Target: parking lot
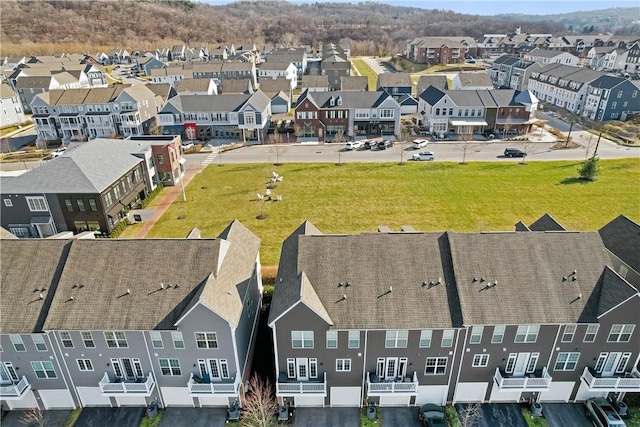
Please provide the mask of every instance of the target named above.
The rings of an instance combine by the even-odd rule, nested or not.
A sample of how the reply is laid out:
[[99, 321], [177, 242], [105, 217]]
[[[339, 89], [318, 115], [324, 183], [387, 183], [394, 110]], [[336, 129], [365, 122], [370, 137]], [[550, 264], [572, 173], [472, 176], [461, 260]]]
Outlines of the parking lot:
[[570, 404], [560, 403], [543, 403], [543, 415], [550, 427], [579, 427], [592, 425], [585, 413], [585, 406], [581, 403]]

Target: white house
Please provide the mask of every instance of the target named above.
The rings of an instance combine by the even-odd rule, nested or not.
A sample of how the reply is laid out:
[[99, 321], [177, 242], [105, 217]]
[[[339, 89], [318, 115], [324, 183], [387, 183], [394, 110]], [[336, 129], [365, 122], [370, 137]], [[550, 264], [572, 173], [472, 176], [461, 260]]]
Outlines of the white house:
[[292, 91], [297, 87], [298, 71], [295, 65], [290, 62], [266, 62], [260, 65], [258, 72], [258, 76], [259, 80], [268, 79], [276, 79], [279, 77], [284, 77], [290, 82]]
[[523, 60], [536, 62], [543, 65], [550, 64], [554, 64], [554, 63], [572, 66], [578, 66], [579, 61], [578, 57], [568, 52], [535, 48], [529, 52], [523, 55]]
[[18, 96], [5, 82], [0, 85], [0, 109], [2, 113], [0, 123], [0, 127], [4, 128], [5, 127], [20, 125], [25, 122], [25, 117], [22, 105]]

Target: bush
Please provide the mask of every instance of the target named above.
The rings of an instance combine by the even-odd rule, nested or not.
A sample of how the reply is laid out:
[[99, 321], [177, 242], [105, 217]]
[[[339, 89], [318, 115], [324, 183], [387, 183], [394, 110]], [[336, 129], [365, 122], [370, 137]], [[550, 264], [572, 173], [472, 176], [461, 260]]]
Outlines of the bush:
[[581, 179], [589, 181], [595, 181], [598, 171], [599, 167], [598, 162], [598, 157], [593, 157], [588, 159], [579, 170], [580, 176]]
[[111, 238], [117, 238], [122, 232], [129, 224], [129, 222], [128, 218], [123, 218], [118, 224], [112, 232], [108, 237]]
[[140, 203], [140, 208], [142, 209], [149, 204], [152, 199], [163, 189], [164, 186], [161, 182], [156, 188], [143, 199]]
[[460, 427], [461, 425], [457, 411], [454, 406], [450, 405], [446, 405], [448, 406], [445, 406], [445, 414], [450, 426], [453, 427]]

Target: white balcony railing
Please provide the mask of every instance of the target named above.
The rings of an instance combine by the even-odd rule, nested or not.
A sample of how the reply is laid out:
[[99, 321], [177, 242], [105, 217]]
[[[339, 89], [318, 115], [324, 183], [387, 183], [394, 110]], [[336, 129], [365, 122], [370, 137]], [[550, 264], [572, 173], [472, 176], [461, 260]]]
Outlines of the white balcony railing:
[[325, 396], [327, 395], [326, 386], [326, 371], [323, 376], [323, 382], [318, 381], [314, 382], [310, 381], [280, 382], [276, 383], [276, 395], [279, 396], [295, 395], [300, 394], [321, 394]]
[[385, 394], [407, 393], [412, 394], [417, 394], [419, 384], [415, 370], [411, 378], [407, 377], [397, 381], [391, 381], [371, 382], [370, 373], [367, 371], [367, 396], [373, 396]]
[[8, 385], [0, 385], [0, 399], [11, 400], [20, 399], [32, 388], [26, 377], [24, 374], [17, 383], [13, 383]]
[[549, 389], [551, 384], [552, 378], [547, 371], [546, 367], [542, 369], [542, 373], [540, 377], [533, 376], [515, 377], [503, 376], [499, 368], [496, 368], [494, 379], [500, 389], [504, 389], [515, 390], [519, 389], [524, 390], [540, 390]]
[[153, 377], [152, 373], [149, 373], [145, 380], [144, 378], [140, 379], [143, 382], [123, 380], [118, 379], [117, 382], [113, 382], [109, 379], [109, 375], [105, 371], [105, 373], [99, 384], [102, 394], [112, 395], [115, 394], [135, 394], [148, 396], [150, 395], [155, 385], [155, 380]]
[[237, 395], [239, 388], [239, 381], [235, 381], [232, 383], [223, 383], [219, 382], [201, 383], [194, 381], [194, 375], [192, 372], [190, 378], [188, 382], [189, 394], [222, 394]]
[[585, 367], [581, 378], [589, 387], [591, 391], [640, 391], [640, 372], [634, 368], [631, 372], [627, 372], [616, 377], [598, 377], [594, 375], [588, 367]]

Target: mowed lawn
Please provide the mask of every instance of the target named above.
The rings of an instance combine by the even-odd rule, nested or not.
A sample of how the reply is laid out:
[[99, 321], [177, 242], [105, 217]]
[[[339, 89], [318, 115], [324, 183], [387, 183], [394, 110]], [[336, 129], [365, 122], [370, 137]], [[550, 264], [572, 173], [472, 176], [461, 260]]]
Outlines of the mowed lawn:
[[[198, 227], [204, 237], [216, 237], [232, 219], [238, 219], [262, 238], [261, 257], [263, 265], [276, 265], [283, 240], [305, 220], [309, 220], [324, 233], [345, 233], [376, 232], [379, 225], [386, 225], [399, 232], [401, 225], [410, 225], [420, 231], [513, 231], [515, 223], [521, 220], [528, 224], [548, 212], [570, 230], [596, 230], [621, 213], [640, 222], [640, 159], [601, 161], [601, 171], [596, 182], [587, 183], [576, 179], [580, 162], [531, 162], [522, 166], [519, 161], [509, 162], [473, 163], [466, 165], [440, 162], [430, 163], [408, 163], [402, 167], [394, 163], [349, 163], [339, 167], [329, 163], [284, 164], [278, 167], [268, 164], [210, 165], [186, 187], [187, 203], [178, 198], [151, 231], [148, 237], [185, 237], [191, 228]], [[271, 193], [283, 195], [283, 201], [258, 201], [256, 193], [264, 193], [273, 170], [285, 177]], [[262, 208], [267, 219], [257, 220]]]

